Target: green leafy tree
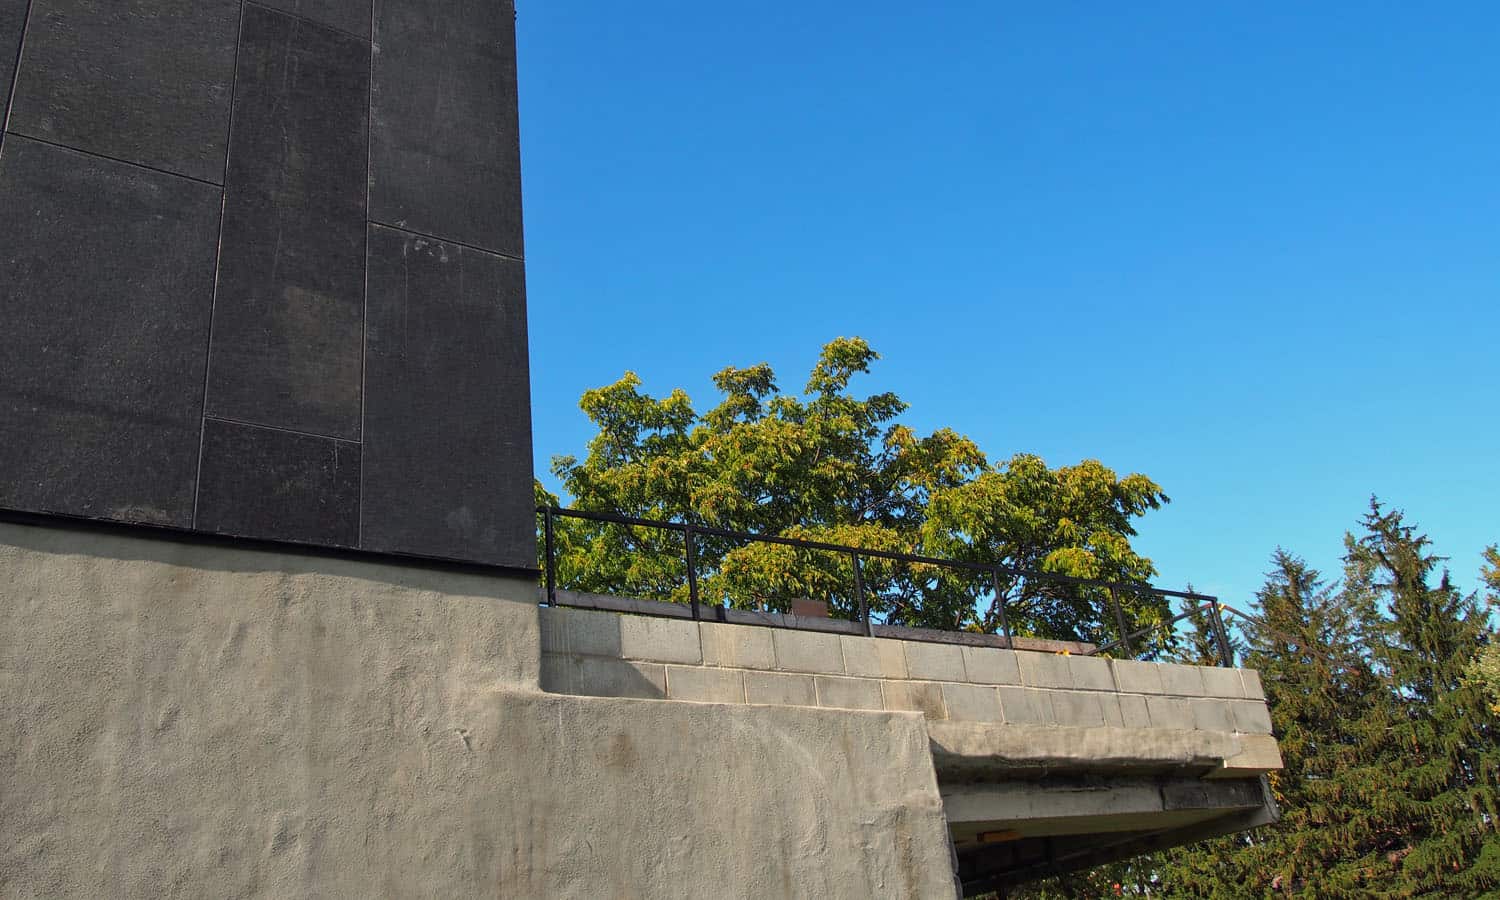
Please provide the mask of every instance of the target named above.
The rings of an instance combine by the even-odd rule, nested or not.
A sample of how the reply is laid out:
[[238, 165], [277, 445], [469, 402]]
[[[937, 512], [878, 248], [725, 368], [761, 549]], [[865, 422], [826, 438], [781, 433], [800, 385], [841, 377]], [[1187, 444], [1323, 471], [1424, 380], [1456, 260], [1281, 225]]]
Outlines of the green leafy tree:
[[[1150, 560], [1133, 550], [1134, 520], [1169, 501], [1158, 485], [1142, 474], [1120, 477], [1096, 460], [1053, 469], [1029, 453], [992, 464], [973, 441], [948, 428], [923, 436], [898, 420], [907, 405], [891, 392], [857, 396], [850, 386], [878, 357], [863, 340], [842, 338], [825, 345], [801, 395], [783, 393], [769, 365], [724, 369], [712, 379], [720, 395], [717, 405], [700, 414], [681, 389], [659, 399], [644, 393], [635, 374], [584, 394], [580, 406], [598, 429], [584, 458], [557, 457], [552, 464], [575, 508], [871, 549], [1015, 567], [1066, 576], [1143, 582], [1156, 573]], [[1098, 641], [1111, 638], [1117, 630], [1104, 593], [1056, 580], [986, 575], [864, 558], [861, 567], [872, 611], [892, 623], [998, 632], [1002, 601], [1012, 626], [1021, 634]], [[781, 610], [796, 596], [828, 599], [838, 615], [852, 616], [857, 604], [849, 555], [699, 536], [695, 539], [701, 594], [707, 601], [742, 608]], [[558, 577], [566, 587], [682, 602], [687, 599], [681, 535], [639, 528], [560, 520]], [[1132, 625], [1162, 620], [1166, 605], [1145, 593], [1127, 592], [1120, 598]]]

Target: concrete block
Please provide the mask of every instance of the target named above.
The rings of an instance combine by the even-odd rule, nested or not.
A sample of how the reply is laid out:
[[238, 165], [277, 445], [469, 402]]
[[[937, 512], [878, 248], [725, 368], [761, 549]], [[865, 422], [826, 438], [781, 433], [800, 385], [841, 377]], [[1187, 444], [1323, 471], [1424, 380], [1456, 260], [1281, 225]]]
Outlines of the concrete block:
[[945, 706], [950, 720], [977, 722], [1000, 722], [1004, 720], [996, 688], [983, 685], [952, 683], [943, 683], [941, 687]]
[[542, 653], [620, 657], [621, 651], [620, 616], [612, 613], [577, 610], [560, 607], [539, 608], [540, 618]]
[[1243, 700], [1228, 703], [1235, 731], [1248, 734], [1271, 734], [1274, 729], [1267, 705], [1261, 700]]
[[571, 693], [593, 696], [662, 699], [666, 697], [665, 668], [662, 664], [640, 663], [601, 657], [572, 657]]
[[1071, 672], [1073, 687], [1080, 690], [1115, 691], [1116, 685], [1110, 667], [1110, 661], [1104, 658], [1094, 657], [1071, 656], [1064, 657]]
[[1054, 722], [1059, 725], [1079, 727], [1097, 727], [1105, 724], [1105, 718], [1095, 693], [1072, 691], [1056, 691], [1051, 693], [1050, 698]]
[[1118, 690], [1125, 693], [1148, 694], [1163, 694], [1163, 688], [1159, 664], [1129, 660], [1111, 660], [1110, 665]]
[[1147, 699], [1143, 696], [1131, 694], [1119, 694], [1115, 696], [1118, 701], [1123, 727], [1132, 728], [1146, 728], [1152, 726], [1147, 706]]
[[1200, 667], [1171, 664], [1156, 664], [1161, 677], [1162, 691], [1170, 695], [1192, 697], [1206, 695]]
[[572, 675], [574, 667], [573, 659], [564, 655], [549, 653], [543, 653], [541, 657], [540, 680], [541, 689], [546, 692], [565, 694], [573, 693]]
[[1124, 727], [1123, 713], [1120, 702], [1120, 695], [1106, 692], [1096, 692], [1091, 694], [1098, 702], [1102, 711], [1105, 725], [1113, 727]]
[[773, 632], [773, 642], [776, 659], [776, 667], [781, 670], [827, 674], [843, 674], [844, 670], [840, 636], [835, 634], [778, 629]]
[[767, 629], [704, 622], [699, 625], [704, 665], [752, 669], [775, 669], [775, 656], [771, 631]]
[[1241, 668], [1240, 673], [1245, 698], [1252, 700], [1265, 700], [1265, 695], [1259, 671]]
[[920, 642], [903, 642], [909, 677], [916, 680], [962, 682], [967, 681], [961, 645]]
[[1244, 689], [1239, 670], [1231, 668], [1215, 667], [1202, 667], [1200, 672], [1204, 685], [1204, 689], [1207, 696], [1231, 699], [1242, 699], [1244, 695]]
[[1036, 688], [1069, 689], [1073, 687], [1072, 674], [1069, 657], [1060, 655], [1035, 652], [1019, 652], [1018, 659], [1023, 685]]
[[1198, 730], [1230, 732], [1235, 730], [1229, 701], [1214, 699], [1201, 699], [1189, 701], [1195, 726]]
[[699, 626], [698, 622], [639, 616], [619, 616], [621, 655], [626, 658], [670, 663], [701, 664], [702, 660]]
[[1208, 774], [1205, 778], [1240, 778], [1251, 777], [1284, 768], [1284, 764], [1275, 739], [1268, 735], [1243, 734], [1236, 737], [1237, 752], [1223, 761], [1222, 768]]
[[1266, 803], [1263, 788], [1258, 780], [1244, 779], [1237, 781], [1206, 781], [1198, 779], [1168, 781], [1160, 786], [1159, 794], [1164, 811], [1195, 810], [1255, 809]]
[[814, 679], [819, 706], [849, 709], [883, 709], [883, 700], [879, 681], [872, 679], [840, 677], [836, 676], [816, 676]]
[[739, 670], [692, 666], [667, 666], [666, 671], [666, 690], [668, 699], [715, 703], [745, 703], [746, 695], [743, 672]]
[[843, 636], [841, 640], [845, 670], [847, 675], [878, 678], [906, 679], [907, 671], [904, 650], [900, 641], [865, 637]]
[[745, 683], [746, 702], [753, 704], [795, 706], [817, 706], [817, 698], [812, 676], [752, 671], [746, 671], [744, 675]]
[[939, 720], [947, 718], [946, 707], [943, 700], [941, 683], [931, 682], [885, 681], [881, 685], [885, 709], [893, 711], [918, 711], [931, 720]]
[[1049, 725], [1054, 723], [1050, 693], [1046, 691], [1017, 687], [1001, 686], [997, 689], [1005, 723], [1010, 724], [1024, 724]]
[[992, 648], [965, 646], [962, 650], [967, 681], [972, 683], [1017, 685], [1021, 683], [1019, 665], [1015, 651]]
[[1190, 701], [1171, 697], [1149, 696], [1146, 700], [1151, 726], [1155, 728], [1165, 728], [1181, 730], [1192, 730], [1195, 726]]

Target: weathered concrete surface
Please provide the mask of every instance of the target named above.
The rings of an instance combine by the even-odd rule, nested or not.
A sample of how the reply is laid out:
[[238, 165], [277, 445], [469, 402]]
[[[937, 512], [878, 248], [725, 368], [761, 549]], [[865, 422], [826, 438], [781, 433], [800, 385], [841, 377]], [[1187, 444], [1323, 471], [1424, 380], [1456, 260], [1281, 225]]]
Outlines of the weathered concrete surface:
[[1193, 778], [1170, 778], [1118, 777], [1114, 778], [1053, 779], [953, 785], [942, 789], [947, 817], [956, 841], [965, 845], [982, 832], [1002, 828], [1020, 837], [1033, 837], [1142, 831], [1161, 831], [1213, 820], [1229, 813], [1262, 809], [1265, 803], [1258, 780], [1206, 782]]
[[1122, 728], [1114, 727], [1068, 728], [1044, 725], [988, 725], [980, 723], [943, 721], [928, 723], [935, 763], [941, 776], [976, 777], [991, 775], [1013, 777], [1031, 772], [1071, 770], [1098, 772], [1186, 772], [1198, 775], [1250, 778], [1281, 768], [1281, 759], [1271, 736], [1159, 728]]
[[519, 580], [0, 524], [0, 897], [396, 896], [489, 897], [937, 897], [954, 895], [951, 849], [921, 714], [580, 697], [539, 693], [540, 637], [532, 584]]

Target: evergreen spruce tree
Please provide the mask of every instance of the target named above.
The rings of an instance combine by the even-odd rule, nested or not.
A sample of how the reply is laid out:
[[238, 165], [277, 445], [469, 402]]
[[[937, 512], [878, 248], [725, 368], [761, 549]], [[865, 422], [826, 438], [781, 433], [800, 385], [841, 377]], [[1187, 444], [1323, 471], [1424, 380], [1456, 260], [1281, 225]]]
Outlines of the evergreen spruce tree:
[[1358, 602], [1363, 613], [1362, 631], [1386, 690], [1381, 692], [1385, 712], [1372, 723], [1385, 729], [1389, 755], [1350, 774], [1362, 799], [1372, 807], [1365, 834], [1384, 852], [1385, 866], [1374, 865], [1366, 873], [1369, 896], [1479, 897], [1500, 893], [1500, 837], [1497, 833], [1497, 785], [1500, 781], [1500, 720], [1481, 686], [1468, 676], [1490, 636], [1475, 594], [1463, 595], [1439, 567], [1443, 559], [1430, 553], [1430, 540], [1405, 522], [1400, 511], [1386, 510], [1373, 498], [1359, 538], [1347, 540], [1346, 592]]
[[[1492, 710], [1500, 715], [1500, 643], [1493, 632], [1488, 637], [1488, 641], [1471, 670], [1471, 680], [1486, 692]], [[1491, 545], [1484, 553], [1485, 564], [1481, 573], [1487, 589], [1487, 603], [1492, 611], [1500, 607], [1500, 547]]]
[[[1250, 649], [1243, 664], [1260, 672], [1286, 768], [1269, 779], [1283, 819], [1275, 826], [1167, 852], [1162, 865], [1163, 896], [1228, 898], [1273, 896], [1356, 897], [1366, 893], [1356, 872], [1378, 857], [1378, 849], [1360, 833], [1367, 823], [1345, 778], [1353, 765], [1376, 754], [1360, 724], [1379, 685], [1357, 646], [1353, 617], [1314, 569], [1293, 554], [1278, 549], [1264, 587], [1257, 594], [1260, 622], [1244, 626]], [[1365, 860], [1347, 872], [1339, 867], [1351, 860]]]
[[[1189, 605], [1183, 610], [1186, 614], [1179, 627], [1179, 634], [1173, 648], [1163, 655], [1164, 660], [1181, 664], [1201, 666], [1217, 666], [1221, 664], [1220, 648], [1210, 620], [1213, 610], [1208, 604], [1196, 601], [1181, 601]], [[1230, 656], [1236, 665], [1242, 664], [1245, 657], [1246, 647], [1244, 641], [1235, 631], [1225, 616], [1226, 635], [1228, 639]], [[1190, 583], [1186, 589], [1190, 594], [1195, 590]]]

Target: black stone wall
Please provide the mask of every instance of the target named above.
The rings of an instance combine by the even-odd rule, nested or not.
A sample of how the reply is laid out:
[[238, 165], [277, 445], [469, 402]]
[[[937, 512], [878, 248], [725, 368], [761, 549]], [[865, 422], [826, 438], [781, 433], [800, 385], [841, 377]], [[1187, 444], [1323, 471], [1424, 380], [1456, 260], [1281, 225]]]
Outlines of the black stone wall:
[[497, 0], [0, 0], [0, 228], [0, 508], [181, 528], [234, 536], [520, 567], [535, 565], [513, 3]]

